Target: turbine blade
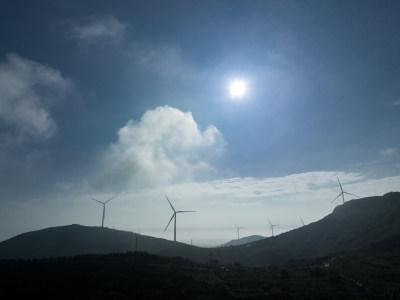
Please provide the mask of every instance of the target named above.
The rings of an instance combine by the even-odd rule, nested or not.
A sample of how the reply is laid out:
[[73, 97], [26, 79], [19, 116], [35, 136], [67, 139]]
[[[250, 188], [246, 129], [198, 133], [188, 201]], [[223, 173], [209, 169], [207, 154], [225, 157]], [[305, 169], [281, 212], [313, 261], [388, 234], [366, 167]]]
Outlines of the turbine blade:
[[360, 198], [360, 197], [354, 194], [349, 193], [347, 192], [343, 192], [343, 193], [354, 196], [358, 198]]
[[341, 191], [343, 192], [342, 186], [338, 177], [337, 177], [340, 187]]
[[197, 212], [195, 211], [176, 211], [176, 213], [180, 213], [191, 212]]
[[330, 202], [332, 203], [344, 193], [342, 191], [335, 199]]
[[272, 226], [272, 224], [269, 219], [267, 219], [270, 225]]
[[113, 199], [119, 195], [117, 194], [115, 195], [107, 200], [106, 202], [105, 200], [105, 204], [112, 200]]
[[175, 217], [176, 213], [174, 213], [171, 218], [166, 227], [164, 231], [166, 231], [166, 230], [174, 217]]
[[92, 197], [91, 199], [101, 204], [105, 204], [104, 203], [100, 201], [95, 199]]
[[165, 196], [171, 207], [174, 212], [176, 212], [176, 211], [169, 200], [166, 194], [165, 195]]

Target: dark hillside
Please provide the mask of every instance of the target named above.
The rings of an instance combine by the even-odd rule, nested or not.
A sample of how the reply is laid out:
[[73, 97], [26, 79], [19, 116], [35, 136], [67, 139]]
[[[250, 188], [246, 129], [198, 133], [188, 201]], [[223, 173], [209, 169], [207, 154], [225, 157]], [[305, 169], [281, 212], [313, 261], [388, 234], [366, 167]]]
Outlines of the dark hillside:
[[345, 250], [353, 250], [364, 247], [394, 235], [400, 233], [400, 193], [393, 192], [381, 196], [371, 197], [349, 201], [335, 208], [333, 213], [318, 221], [275, 237], [262, 240], [246, 245], [221, 249], [215, 253], [215, 257], [219, 257], [221, 260], [236, 261], [246, 264], [255, 265], [264, 265], [282, 263], [290, 259], [311, 258], [327, 255], [329, 253]]
[[228, 242], [218, 247], [220, 247], [234, 246], [241, 245], [257, 241], [265, 238], [264, 236], [256, 235], [251, 235], [253, 236], [244, 237], [239, 239], [235, 239]]
[[138, 250], [161, 255], [172, 256], [180, 256], [185, 257], [189, 255], [195, 260], [206, 260], [208, 253], [205, 249], [180, 243], [176, 243], [163, 239], [146, 236], [124, 231], [98, 227], [89, 227], [78, 225], [70, 225], [64, 226], [56, 227], [25, 233], [0, 243], [0, 258], [42, 258], [72, 256], [82, 254], [96, 254], [121, 253]]
[[292, 261], [280, 266], [256, 267], [245, 267], [237, 263], [220, 266], [201, 264], [177, 257], [171, 258], [139, 252], [130, 252], [125, 254], [83, 255], [74, 257], [27, 260], [0, 260], [0, 289], [4, 298], [9, 299], [21, 298], [82, 299], [235, 299], [388, 299], [397, 299], [400, 292], [400, 234], [362, 249], [354, 251], [337, 253], [318, 259]]

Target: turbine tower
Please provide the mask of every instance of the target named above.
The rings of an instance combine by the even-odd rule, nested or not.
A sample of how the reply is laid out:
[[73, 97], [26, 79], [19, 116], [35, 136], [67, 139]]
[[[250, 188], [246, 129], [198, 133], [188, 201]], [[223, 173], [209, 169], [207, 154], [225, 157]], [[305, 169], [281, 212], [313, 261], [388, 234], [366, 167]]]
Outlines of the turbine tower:
[[339, 193], [339, 195], [332, 201], [330, 202], [332, 203], [338, 198], [341, 196], [342, 196], [343, 203], [343, 205], [345, 201], [344, 198], [344, 194], [346, 194], [354, 196], [358, 198], [360, 198], [359, 196], [343, 191], [343, 189], [340, 181], [338, 177], [337, 178], [341, 191], [341, 193]]
[[238, 238], [237, 238], [239, 241], [239, 235], [240, 229], [245, 228], [243, 227], [239, 227], [235, 224], [234, 224], [237, 230], [237, 234]]
[[278, 226], [278, 224], [272, 224], [269, 219], [267, 219], [270, 225], [270, 231], [272, 232], [272, 236], [273, 238], [274, 234], [273, 228], [276, 226]]
[[105, 205], [114, 198], [118, 195], [118, 194], [110, 198], [104, 202], [98, 200], [92, 197], [91, 199], [103, 205], [102, 223], [102, 227], [104, 227], [105, 211]]
[[302, 227], [303, 226], [305, 225], [303, 220], [300, 215], [299, 217], [302, 223]]
[[165, 196], [169, 203], [173, 211], [173, 214], [164, 231], [166, 231], [168, 227], [172, 220], [173, 218], [174, 220], [174, 242], [176, 242], [176, 216], [178, 213], [193, 212], [197, 212], [195, 211], [176, 211], [169, 200], [166, 194]]

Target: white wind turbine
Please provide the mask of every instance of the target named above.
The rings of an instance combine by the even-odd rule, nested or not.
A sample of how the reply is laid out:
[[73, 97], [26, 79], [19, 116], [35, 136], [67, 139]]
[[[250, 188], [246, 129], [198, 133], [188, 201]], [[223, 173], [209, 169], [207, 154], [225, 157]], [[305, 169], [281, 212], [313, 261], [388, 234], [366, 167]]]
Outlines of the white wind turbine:
[[237, 234], [238, 238], [237, 238], [239, 241], [239, 235], [240, 229], [245, 228], [243, 227], [239, 227], [235, 224], [234, 224], [237, 230]]
[[303, 220], [300, 215], [299, 217], [301, 221], [303, 227], [305, 225]]
[[103, 202], [96, 199], [92, 197], [91, 199], [103, 205], [102, 223], [102, 227], [104, 227], [105, 211], [105, 207], [107, 203], [113, 199], [118, 196], [118, 194], [114, 196]]
[[169, 203], [174, 213], [173, 214], [164, 231], [166, 231], [168, 227], [172, 220], [173, 218], [174, 220], [174, 242], [176, 242], [176, 216], [178, 213], [193, 212], [197, 212], [195, 211], [176, 211], [169, 200], [166, 194], [165, 196]]
[[272, 233], [272, 238], [274, 235], [274, 231], [273, 230], [275, 226], [280, 226], [277, 224], [272, 224], [269, 219], [267, 219], [270, 225], [270, 230]]
[[358, 198], [360, 198], [359, 196], [343, 191], [343, 189], [340, 181], [338, 177], [337, 178], [341, 191], [341, 193], [339, 193], [339, 195], [333, 200], [330, 202], [332, 203], [338, 198], [341, 196], [342, 196], [343, 203], [343, 205], [345, 201], [344, 198], [344, 194], [346, 194], [354, 196]]

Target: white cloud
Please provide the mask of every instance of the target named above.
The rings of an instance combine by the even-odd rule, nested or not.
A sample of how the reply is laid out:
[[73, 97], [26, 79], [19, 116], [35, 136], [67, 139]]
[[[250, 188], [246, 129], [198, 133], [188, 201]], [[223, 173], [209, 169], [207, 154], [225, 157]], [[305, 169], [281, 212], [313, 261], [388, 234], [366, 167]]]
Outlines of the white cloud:
[[49, 108], [73, 90], [73, 85], [70, 79], [63, 77], [59, 71], [33, 61], [22, 58], [15, 54], [8, 54], [5, 62], [0, 64], [0, 123], [4, 129], [0, 133], [3, 140], [23, 142], [29, 140], [41, 140], [50, 138], [56, 132], [57, 126], [50, 113]]
[[73, 24], [71, 28], [72, 32], [72, 36], [76, 39], [82, 42], [90, 44], [103, 43], [113, 43], [117, 42], [121, 39], [126, 26], [113, 16], [98, 18], [100, 17], [89, 17], [84, 19], [77, 23]]
[[387, 148], [385, 149], [380, 152], [382, 156], [386, 156], [385, 157], [396, 155], [398, 151], [397, 150], [396, 148]]
[[394, 101], [396, 102], [392, 102], [391, 104], [396, 106], [400, 106], [400, 101]]
[[[343, 185], [353, 185], [366, 179], [362, 174], [353, 172], [318, 171], [319, 172], [310, 172], [278, 177], [257, 178], [249, 177], [240, 177], [211, 181], [200, 183], [185, 183], [173, 186], [176, 194], [183, 197], [189, 193], [194, 197], [219, 197], [219, 199], [226, 199], [232, 203], [241, 202], [254, 203], [258, 203], [260, 199], [281, 200], [286, 203], [291, 202], [306, 202], [311, 201], [316, 198], [330, 197], [334, 195], [336, 191], [340, 191], [338, 185], [337, 177], [339, 177]], [[163, 188], [171, 191], [171, 188]], [[357, 189], [363, 196], [362, 191]]]
[[185, 113], [177, 109], [167, 106], [163, 106], [155, 109], [146, 111], [139, 121], [130, 120], [125, 126], [118, 130], [118, 141], [110, 146], [105, 157], [107, 173], [103, 180], [114, 184], [122, 182], [137, 186], [145, 185], [152, 186], [205, 178], [218, 172], [211, 164], [212, 158], [219, 155], [223, 151], [224, 143], [222, 135], [215, 126], [209, 126], [202, 131], [190, 112]]

